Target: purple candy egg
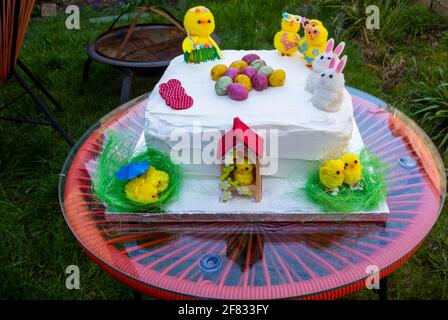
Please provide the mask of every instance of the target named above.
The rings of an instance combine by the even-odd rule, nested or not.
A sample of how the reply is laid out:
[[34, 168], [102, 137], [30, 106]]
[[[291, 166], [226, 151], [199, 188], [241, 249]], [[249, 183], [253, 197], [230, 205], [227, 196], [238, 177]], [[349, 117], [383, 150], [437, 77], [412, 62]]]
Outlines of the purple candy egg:
[[252, 81], [252, 88], [258, 91], [262, 91], [268, 87], [268, 79], [266, 75], [260, 72], [259, 72], [253, 76]]
[[248, 66], [246, 67], [242, 70], [242, 74], [243, 74], [247, 75], [251, 80], [252, 78], [257, 72], [253, 67]]
[[248, 54], [246, 55], [241, 59], [244, 61], [248, 64], [249, 64], [255, 60], [257, 60], [261, 58], [256, 54]]
[[229, 68], [224, 74], [224, 75], [229, 77], [233, 80], [240, 72], [237, 68]]
[[232, 83], [234, 84], [230, 84], [227, 88], [227, 92], [230, 98], [234, 100], [241, 101], [246, 100], [248, 97], [248, 91], [242, 84], [238, 83]]

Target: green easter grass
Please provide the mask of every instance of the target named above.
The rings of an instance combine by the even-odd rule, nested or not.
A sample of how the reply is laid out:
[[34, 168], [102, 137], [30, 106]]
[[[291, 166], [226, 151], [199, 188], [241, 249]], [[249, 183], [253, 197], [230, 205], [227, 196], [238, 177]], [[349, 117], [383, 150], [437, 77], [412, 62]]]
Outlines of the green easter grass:
[[[126, 138], [110, 131], [108, 135], [108, 140], [101, 155], [98, 160], [98, 167], [93, 181], [94, 193], [100, 201], [105, 204], [109, 212], [124, 213], [144, 213], [163, 212], [163, 208], [178, 195], [183, 175], [182, 168], [178, 165], [173, 163], [168, 154], [153, 148], [147, 148], [134, 152], [133, 146], [126, 143]], [[168, 187], [164, 192], [160, 194], [158, 200], [149, 204], [143, 204], [137, 203], [128, 199], [125, 194], [124, 189], [128, 181], [120, 181], [114, 175], [124, 166], [140, 161], [147, 161], [158, 170], [166, 171], [171, 179]]]
[[[386, 188], [383, 175], [384, 167], [383, 163], [376, 157], [364, 150], [360, 153], [360, 158], [363, 168], [361, 183], [362, 190], [353, 190], [349, 187], [345, 185], [339, 188], [339, 193], [335, 196], [331, 195], [320, 182], [318, 170], [314, 170], [310, 175], [307, 180], [304, 190], [307, 196], [320, 207], [323, 212], [344, 213], [369, 211], [376, 208], [384, 201], [386, 193]], [[296, 191], [302, 193], [303, 189]]]
[[191, 56], [193, 61], [196, 64], [203, 62], [213, 61], [221, 58], [216, 48], [203, 48], [201, 49], [196, 49], [189, 53], [190, 52], [185, 52], [184, 54], [184, 58], [185, 62], [190, 63]]

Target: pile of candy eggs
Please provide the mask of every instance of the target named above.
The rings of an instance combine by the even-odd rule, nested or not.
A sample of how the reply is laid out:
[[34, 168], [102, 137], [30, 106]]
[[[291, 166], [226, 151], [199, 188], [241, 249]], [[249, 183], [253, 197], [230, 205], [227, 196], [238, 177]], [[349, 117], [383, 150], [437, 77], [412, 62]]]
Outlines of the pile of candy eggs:
[[228, 67], [223, 64], [219, 64], [213, 67], [210, 74], [212, 79], [216, 81], [215, 86], [215, 92], [220, 96], [228, 95], [232, 99], [238, 101], [247, 100], [250, 90], [262, 91], [266, 89], [270, 86], [275, 87], [283, 86], [286, 78], [286, 74], [284, 70], [280, 69], [275, 70], [271, 67], [267, 65], [265, 61], [260, 58], [257, 54], [246, 54], [241, 60], [237, 60], [231, 63]]

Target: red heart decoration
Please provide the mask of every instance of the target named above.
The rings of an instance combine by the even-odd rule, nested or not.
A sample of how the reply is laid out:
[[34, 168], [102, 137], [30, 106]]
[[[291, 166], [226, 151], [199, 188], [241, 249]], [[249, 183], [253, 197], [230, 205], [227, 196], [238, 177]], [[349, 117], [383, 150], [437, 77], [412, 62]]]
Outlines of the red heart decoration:
[[161, 98], [166, 99], [167, 95], [167, 94], [169, 87], [166, 83], [162, 83], [159, 87], [159, 94], [163, 97]]
[[159, 87], [159, 93], [165, 101], [167, 105], [176, 110], [180, 110], [189, 108], [193, 105], [193, 101], [192, 97], [187, 95], [184, 88], [182, 87], [181, 82], [177, 79], [171, 79], [165, 83], [162, 83]]
[[182, 96], [174, 97], [168, 97], [166, 101], [167, 105], [176, 110], [181, 110], [190, 108], [193, 104], [193, 100], [191, 96], [185, 95], [180, 95]]
[[180, 81], [177, 79], [170, 79], [167, 83], [168, 86], [175, 87], [180, 87], [182, 86]]
[[167, 89], [167, 94], [170, 96], [177, 96], [184, 95], [185, 93], [185, 89], [182, 87], [171, 87]]
[[[175, 95], [176, 96], [185, 94], [185, 92], [184, 88], [180, 85], [180, 81], [176, 79], [171, 79], [173, 80], [170, 80], [166, 83], [162, 83], [159, 88], [159, 92], [161, 96], [165, 99], [169, 96]], [[171, 81], [174, 80], [176, 81]]]

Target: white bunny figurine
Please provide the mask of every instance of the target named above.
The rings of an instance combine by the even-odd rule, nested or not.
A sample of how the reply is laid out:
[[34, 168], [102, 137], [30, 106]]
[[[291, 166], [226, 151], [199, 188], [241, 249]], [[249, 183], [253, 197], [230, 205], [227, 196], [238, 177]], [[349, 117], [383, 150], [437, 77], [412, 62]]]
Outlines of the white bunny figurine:
[[345, 47], [345, 42], [339, 43], [334, 51], [333, 50], [335, 42], [333, 38], [332, 38], [327, 41], [327, 45], [325, 51], [318, 56], [316, 58], [313, 63], [312, 73], [307, 78], [306, 90], [313, 93], [314, 88], [319, 80], [321, 73], [328, 69], [330, 62], [333, 57], [339, 58], [340, 55], [343, 51]]
[[313, 99], [312, 101], [315, 107], [328, 112], [337, 112], [341, 107], [342, 103], [343, 91], [345, 84], [344, 74], [342, 72], [346, 64], [347, 56], [344, 56], [339, 62], [337, 57], [332, 58], [328, 69], [321, 73], [320, 78], [316, 84], [313, 94]]

